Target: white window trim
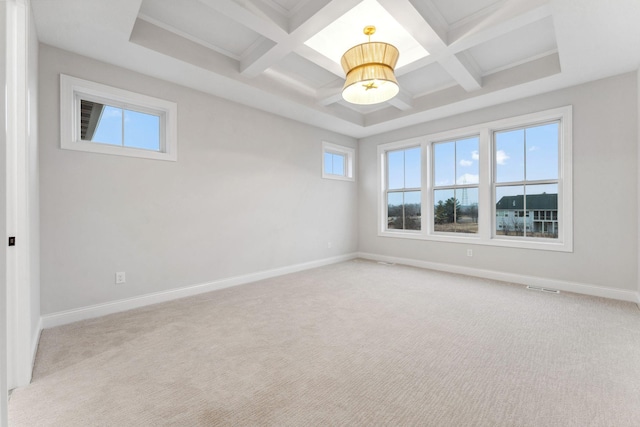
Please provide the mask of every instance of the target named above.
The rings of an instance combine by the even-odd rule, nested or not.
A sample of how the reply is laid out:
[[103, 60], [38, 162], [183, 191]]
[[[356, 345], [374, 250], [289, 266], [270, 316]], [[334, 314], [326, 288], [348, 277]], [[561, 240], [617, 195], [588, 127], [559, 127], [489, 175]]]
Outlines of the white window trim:
[[[355, 181], [355, 149], [348, 147], [323, 141], [322, 146], [322, 178], [329, 179], [352, 181]], [[325, 174], [325, 153], [337, 154], [345, 156], [345, 175]]]
[[[531, 249], [566, 252], [573, 252], [572, 165], [572, 105], [495, 121], [439, 133], [379, 145], [377, 150], [378, 162], [378, 236], [411, 239]], [[558, 202], [560, 209], [558, 220], [560, 233], [557, 239], [549, 239], [503, 236], [495, 235], [495, 201], [493, 177], [493, 155], [492, 138], [493, 132], [511, 128], [524, 127], [560, 119], [559, 151]], [[479, 232], [473, 235], [465, 234], [434, 232], [432, 208], [424, 208], [433, 206], [433, 173], [432, 169], [433, 143], [461, 139], [474, 135], [479, 135], [480, 182], [478, 186], [479, 196]], [[422, 229], [418, 231], [412, 230], [388, 230], [386, 226], [386, 202], [385, 198], [386, 160], [386, 152], [420, 145], [422, 152]]]
[[[172, 161], [177, 161], [177, 104], [172, 102], [85, 80], [61, 74], [60, 79], [61, 149], [64, 149], [150, 159]], [[148, 150], [82, 141], [80, 137], [80, 97], [103, 101], [107, 104], [137, 111], [148, 112], [160, 116], [160, 151]]]

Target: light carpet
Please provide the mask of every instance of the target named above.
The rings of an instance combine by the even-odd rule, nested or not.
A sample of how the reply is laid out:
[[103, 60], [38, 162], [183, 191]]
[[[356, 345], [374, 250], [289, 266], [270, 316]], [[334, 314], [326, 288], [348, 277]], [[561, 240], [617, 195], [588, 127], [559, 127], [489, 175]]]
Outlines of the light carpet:
[[521, 286], [415, 268], [355, 260], [46, 330], [42, 333], [32, 385], [14, 391], [9, 404], [10, 426], [343, 426], [383, 426], [640, 426], [640, 311], [635, 304], [565, 293], [558, 295], [529, 291]]

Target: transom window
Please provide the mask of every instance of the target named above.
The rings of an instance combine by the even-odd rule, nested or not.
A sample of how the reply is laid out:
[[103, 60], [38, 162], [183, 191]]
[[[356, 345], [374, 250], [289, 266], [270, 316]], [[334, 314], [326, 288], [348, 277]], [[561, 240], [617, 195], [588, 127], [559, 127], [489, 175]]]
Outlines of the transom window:
[[61, 74], [61, 148], [80, 151], [173, 161], [177, 160], [177, 132], [176, 125], [177, 107], [175, 103], [89, 81], [67, 76]]
[[571, 110], [570, 106], [402, 141], [380, 145], [378, 151], [381, 190], [380, 194], [379, 235], [383, 236], [563, 251], [572, 251]]
[[355, 150], [352, 148], [339, 145], [327, 142], [323, 142], [322, 175], [323, 178], [354, 181], [354, 160]]
[[80, 136], [83, 141], [156, 151], [160, 151], [161, 147], [160, 129], [161, 115], [132, 110], [112, 105], [108, 105], [87, 99], [83, 96], [80, 100]]

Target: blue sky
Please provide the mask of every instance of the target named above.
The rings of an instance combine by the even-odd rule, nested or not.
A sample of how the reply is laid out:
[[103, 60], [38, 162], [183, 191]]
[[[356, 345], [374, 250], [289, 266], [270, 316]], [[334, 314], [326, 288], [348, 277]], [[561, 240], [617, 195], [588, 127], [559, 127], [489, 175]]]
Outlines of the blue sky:
[[[558, 179], [558, 140], [559, 124], [555, 122], [519, 130], [496, 132], [495, 137], [496, 149], [495, 158], [497, 183], [501, 183], [553, 179]], [[435, 161], [434, 180], [435, 186], [447, 186], [465, 184], [477, 184], [479, 180], [479, 137], [471, 137], [465, 139], [434, 144], [434, 157]], [[420, 147], [410, 149], [388, 152], [389, 189], [420, 188]], [[459, 190], [436, 190], [434, 204], [455, 197], [462, 202], [464, 198], [468, 204], [478, 203], [478, 189], [470, 188], [465, 191]], [[524, 194], [524, 189], [522, 185], [496, 187], [496, 201], [504, 196]], [[526, 194], [558, 193], [557, 183], [546, 185], [527, 185]], [[390, 195], [389, 202], [402, 202], [400, 194]], [[405, 196], [419, 201], [419, 192]]]
[[529, 180], [558, 179], [558, 138], [559, 126], [557, 122], [539, 126], [511, 131], [497, 132], [495, 136], [496, 146], [496, 183]]
[[[106, 105], [103, 110], [96, 130], [93, 137], [92, 141], [106, 144], [158, 151], [160, 150], [160, 117], [153, 115], [119, 108]], [[123, 139], [123, 125], [124, 127], [124, 142]]]
[[434, 144], [434, 154], [435, 162], [434, 181], [436, 186], [443, 186], [457, 184], [477, 184], [479, 181], [479, 168], [478, 164], [479, 154], [479, 137], [473, 137], [457, 141], [438, 143]]
[[325, 174], [328, 174], [344, 176], [345, 174], [345, 169], [344, 167], [345, 159], [344, 155], [325, 152], [324, 164]]
[[388, 172], [389, 170], [388, 183], [389, 189], [412, 188], [420, 188], [421, 184], [421, 160], [420, 147], [416, 147], [410, 149], [388, 152]]

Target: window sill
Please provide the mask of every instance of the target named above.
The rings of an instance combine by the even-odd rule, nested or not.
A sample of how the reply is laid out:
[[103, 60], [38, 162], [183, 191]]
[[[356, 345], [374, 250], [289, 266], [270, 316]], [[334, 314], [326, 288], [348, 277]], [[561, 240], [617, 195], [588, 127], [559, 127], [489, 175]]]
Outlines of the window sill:
[[477, 235], [473, 236], [467, 235], [462, 236], [449, 234], [428, 234], [424, 231], [411, 231], [407, 230], [391, 231], [385, 230], [378, 233], [378, 237], [396, 238], [403, 239], [428, 241], [488, 246], [550, 251], [559, 252], [573, 252], [572, 245], [561, 241], [556, 241], [550, 242], [531, 239], [513, 239], [501, 237], [486, 238]]

